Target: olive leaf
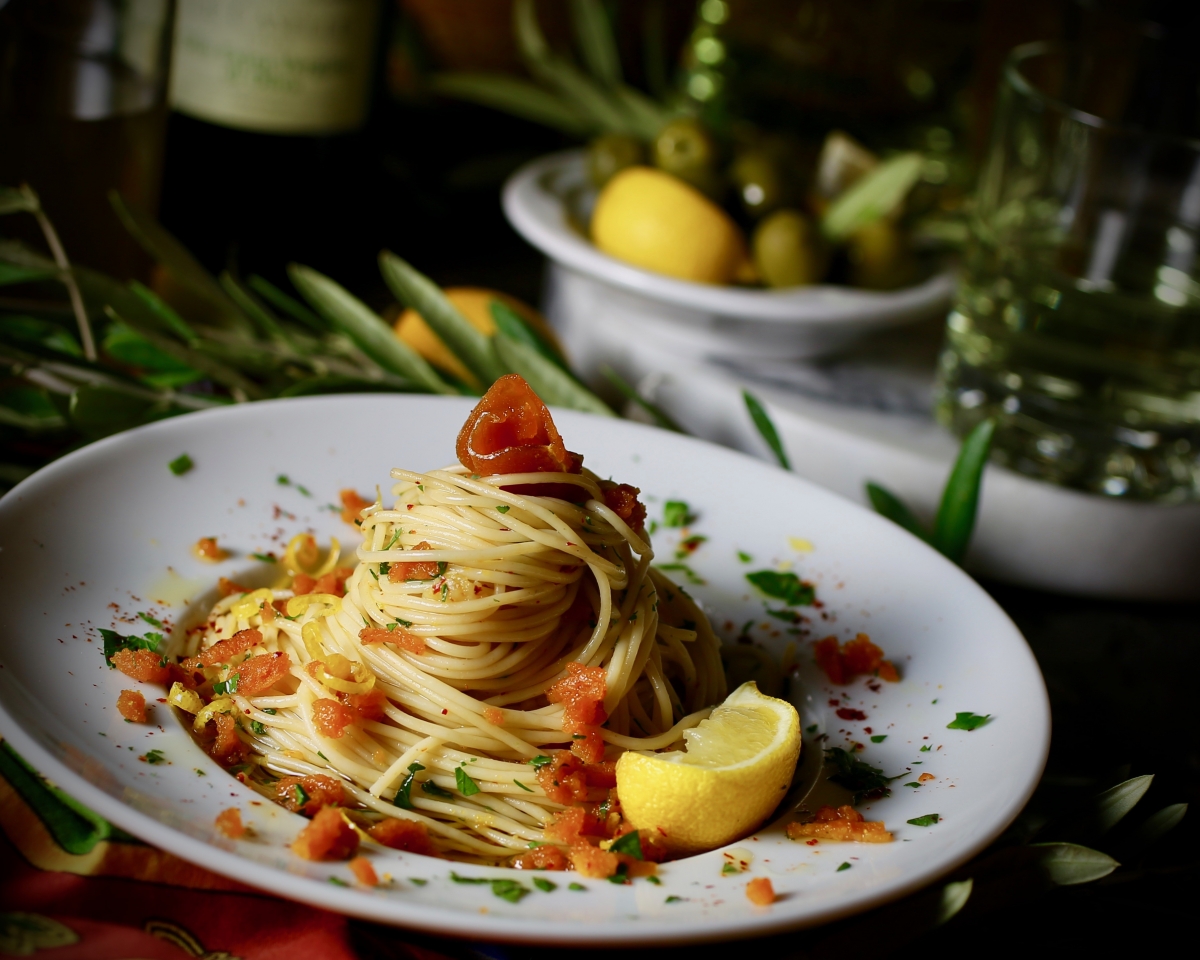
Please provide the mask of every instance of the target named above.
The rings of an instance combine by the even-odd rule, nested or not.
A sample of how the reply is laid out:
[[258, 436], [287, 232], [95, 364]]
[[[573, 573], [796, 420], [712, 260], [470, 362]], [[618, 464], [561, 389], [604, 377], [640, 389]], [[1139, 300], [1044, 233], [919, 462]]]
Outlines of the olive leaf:
[[318, 333], [328, 332], [328, 325], [321, 318], [302, 303], [284, 292], [261, 276], [251, 275], [247, 280], [248, 286], [263, 299], [284, 313]]
[[621, 68], [619, 55], [608, 17], [600, 0], [570, 0], [571, 23], [579, 49], [585, 64], [594, 79], [611, 87], [621, 82]]
[[511, 338], [525, 342], [572, 377], [578, 379], [570, 369], [559, 352], [538, 333], [535, 329], [507, 304], [499, 300], [492, 300], [489, 305], [489, 311], [498, 329]]
[[996, 422], [990, 418], [978, 423], [965, 438], [945, 486], [937, 514], [931, 544], [955, 563], [961, 563], [971, 539], [976, 519], [981, 482], [990, 451]]
[[1129, 851], [1136, 854], [1148, 848], [1182, 821], [1188, 810], [1188, 803], [1177, 803], [1166, 806], [1153, 814], [1140, 824], [1130, 837], [1127, 844]]
[[268, 308], [259, 301], [249, 290], [245, 289], [229, 271], [223, 271], [217, 280], [225, 292], [262, 333], [292, 347], [293, 342]]
[[0, 187], [0, 216], [24, 212], [32, 212], [36, 207], [36, 202], [32, 201], [28, 192], [17, 188], [5, 187]]
[[507, 369], [521, 375], [546, 404], [608, 416], [615, 416], [612, 410], [571, 376], [529, 344], [512, 338], [499, 330], [492, 339], [497, 355]]
[[659, 407], [646, 399], [630, 384], [626, 381], [610, 366], [605, 365], [600, 371], [618, 391], [621, 395], [641, 408], [649, 415], [657, 426], [669, 430], [680, 433], [687, 433], [678, 423]]
[[448, 395], [456, 393], [420, 355], [394, 335], [392, 329], [367, 306], [331, 279], [308, 267], [298, 264], [289, 264], [289, 276], [296, 288], [315, 310], [332, 325], [343, 332], [365, 353], [384, 368], [431, 392]]
[[752, 421], [758, 431], [774, 454], [780, 466], [786, 470], [791, 470], [790, 463], [783, 445], [775, 426], [769, 415], [759, 400], [747, 390], [743, 390], [743, 399]]
[[822, 219], [821, 229], [826, 238], [835, 243], [843, 241], [867, 225], [890, 214], [899, 206], [920, 177], [924, 159], [920, 153], [908, 152], [888, 159], [865, 174], [834, 200]]
[[868, 498], [875, 511], [919, 538], [928, 542], [929, 534], [904, 503], [889, 491], [873, 482], [867, 482], [865, 486]]
[[163, 404], [100, 386], [88, 386], [84, 385], [75, 390], [70, 397], [69, 416], [72, 425], [90, 437], [103, 437], [142, 424], [154, 409]]
[[1030, 844], [1025, 850], [1033, 851], [1034, 862], [1045, 878], [1058, 886], [1076, 885], [1095, 881], [1112, 873], [1120, 864], [1107, 854], [1078, 844], [1058, 842]]
[[343, 375], [328, 374], [309, 377], [297, 381], [279, 391], [278, 397], [292, 397], [353, 392], [421, 392], [419, 387], [407, 380], [391, 375], [376, 380]]
[[37, 281], [54, 278], [57, 274], [57, 270], [25, 266], [0, 261], [0, 286], [12, 285]]
[[489, 339], [469, 322], [438, 286], [397, 255], [385, 250], [380, 254], [379, 261], [381, 271], [387, 285], [402, 304], [417, 311], [437, 336], [477, 379], [485, 389], [506, 372], [497, 358]]
[[1127, 780], [1103, 791], [1095, 796], [1087, 807], [1077, 819], [1081, 826], [1080, 832], [1092, 833], [1102, 835], [1108, 832], [1138, 804], [1153, 782], [1153, 775], [1141, 775]]
[[198, 297], [207, 302], [228, 325], [245, 333], [250, 333], [250, 324], [214, 279], [181, 242], [135, 205], [129, 204], [116, 189], [109, 191], [110, 202], [125, 228], [147, 253], [168, 270], [177, 281]]
[[585, 119], [562, 98], [531, 82], [501, 74], [473, 73], [438, 73], [429, 78], [430, 89], [437, 93], [496, 109], [533, 122], [551, 127], [571, 136], [585, 136], [595, 131], [594, 125]]

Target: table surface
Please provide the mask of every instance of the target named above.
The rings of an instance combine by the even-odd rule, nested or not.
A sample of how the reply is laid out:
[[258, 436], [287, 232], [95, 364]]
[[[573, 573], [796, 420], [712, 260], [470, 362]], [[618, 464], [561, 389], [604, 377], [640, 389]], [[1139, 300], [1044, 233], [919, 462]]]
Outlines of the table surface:
[[[1154, 774], [1154, 783], [1130, 821], [1169, 804], [1200, 800], [1200, 747], [1193, 734], [1195, 685], [1200, 674], [1200, 605], [1148, 605], [1063, 597], [991, 583], [984, 584], [1026, 636], [1045, 675], [1053, 710], [1053, 742], [1044, 782], [1014, 828], [1028, 834], [1052, 819], [1060, 822], [1098, 791], [1137, 774]], [[816, 930], [752, 942], [764, 956], [929, 955], [930, 950], [973, 952], [985, 941], [994, 951], [1027, 951], [1033, 937], [1044, 950], [1063, 948], [1112, 954], [1125, 945], [1145, 950], [1184, 940], [1191, 932], [1195, 884], [1200, 878], [1200, 831], [1195, 811], [1144, 856], [1130, 861], [1103, 881], [1007, 900], [1004, 909], [989, 910], [986, 903], [973, 903], [944, 925], [932, 931], [905, 920], [907, 902]], [[327, 956], [371, 958], [538, 958], [553, 951], [444, 940], [354, 920], [330, 917], [329, 929], [338, 931]], [[535, 302], [540, 284], [540, 259], [516, 238], [475, 270], [459, 261], [445, 270], [423, 263], [437, 281], [495, 285]], [[19, 892], [13, 886], [0, 877], [0, 911], [35, 901], [41, 913], [69, 912], [66, 902], [56, 911], [52, 884], [38, 900], [25, 879]], [[654, 950], [655, 957], [725, 955], [748, 943]], [[1120, 852], [1120, 827], [1098, 846]], [[243, 960], [284, 955], [242, 948]], [[15, 856], [0, 836], [2, 860]], [[207, 951], [226, 949], [219, 943], [205, 942]], [[0, 912], [0, 945], [2, 949], [4, 913]]]

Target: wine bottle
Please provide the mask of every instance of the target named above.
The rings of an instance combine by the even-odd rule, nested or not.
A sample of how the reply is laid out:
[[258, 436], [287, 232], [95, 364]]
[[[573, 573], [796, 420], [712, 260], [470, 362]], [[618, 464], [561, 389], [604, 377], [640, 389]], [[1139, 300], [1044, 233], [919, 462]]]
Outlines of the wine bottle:
[[355, 241], [354, 222], [369, 201], [371, 175], [364, 130], [373, 93], [381, 10], [378, 0], [179, 0], [175, 32], [162, 220], [211, 270], [235, 264], [240, 270], [278, 276], [288, 260], [301, 260], [333, 273], [364, 255]]

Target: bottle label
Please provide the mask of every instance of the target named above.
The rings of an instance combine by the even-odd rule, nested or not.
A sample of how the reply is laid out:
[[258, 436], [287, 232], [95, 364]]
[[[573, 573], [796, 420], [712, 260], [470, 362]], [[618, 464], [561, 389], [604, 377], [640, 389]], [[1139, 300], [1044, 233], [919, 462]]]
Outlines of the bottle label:
[[177, 11], [170, 94], [173, 108], [194, 117], [227, 126], [267, 133], [317, 135], [351, 131], [362, 125], [367, 113], [378, 0], [180, 0]]

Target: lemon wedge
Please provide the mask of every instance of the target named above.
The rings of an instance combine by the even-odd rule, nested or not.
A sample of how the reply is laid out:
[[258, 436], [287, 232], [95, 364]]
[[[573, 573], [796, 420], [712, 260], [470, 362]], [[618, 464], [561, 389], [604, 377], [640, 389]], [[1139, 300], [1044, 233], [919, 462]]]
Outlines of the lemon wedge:
[[662, 753], [627, 752], [619, 758], [616, 768], [617, 788], [624, 816], [637, 828], [660, 835], [672, 854], [685, 855], [715, 848], [746, 835], [768, 817], [788, 790], [800, 752], [801, 738], [798, 712], [786, 701], [762, 695], [753, 681], [736, 688], [700, 725], [683, 733], [687, 750]]
[[694, 282], [721, 284], [749, 278], [753, 269], [742, 233], [728, 214], [693, 187], [678, 178], [650, 167], [627, 167], [612, 178], [598, 196], [591, 223], [592, 238], [598, 248], [616, 258], [654, 272]]

